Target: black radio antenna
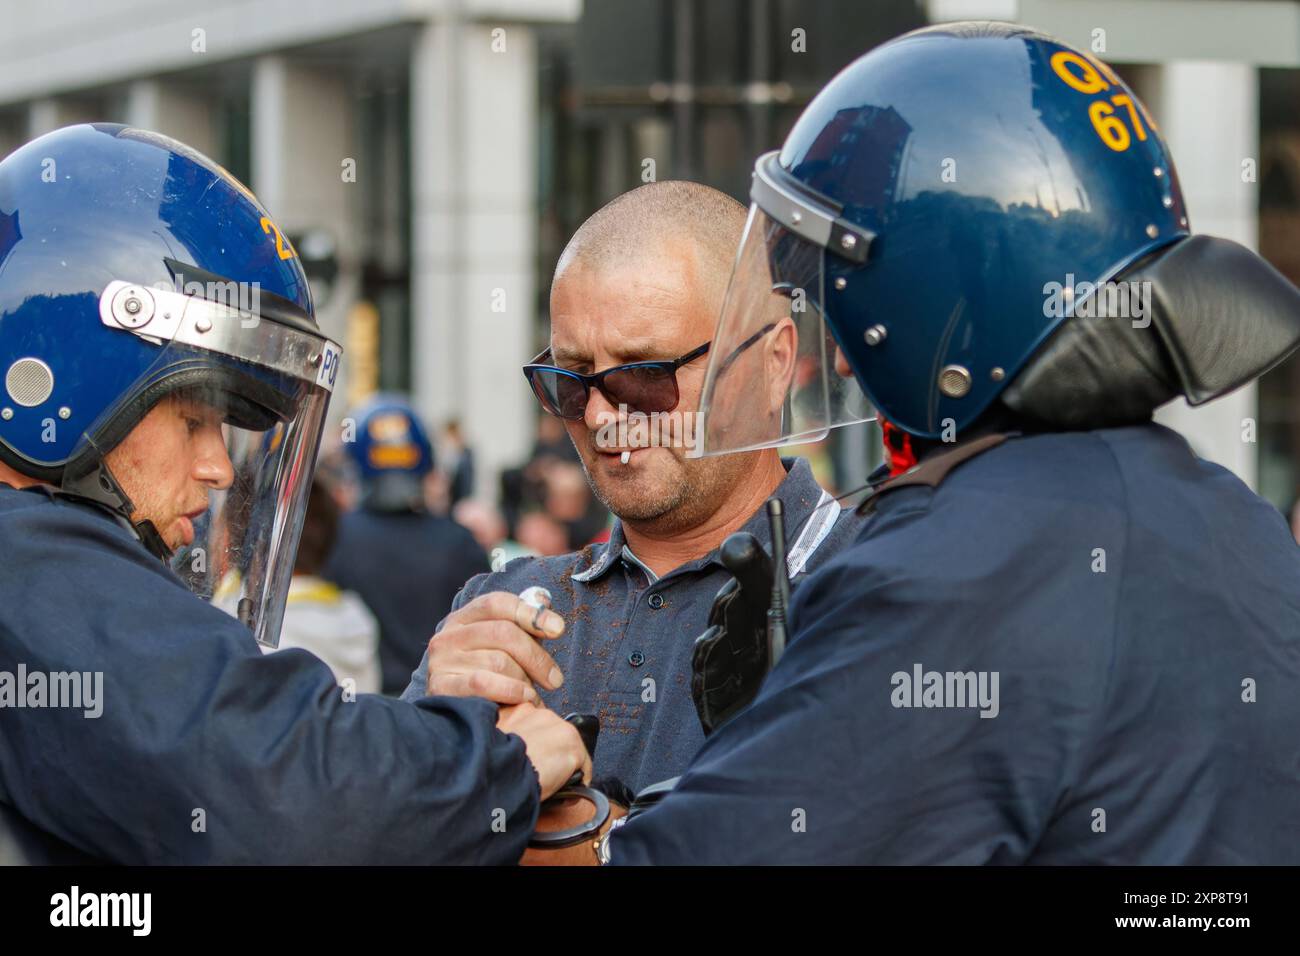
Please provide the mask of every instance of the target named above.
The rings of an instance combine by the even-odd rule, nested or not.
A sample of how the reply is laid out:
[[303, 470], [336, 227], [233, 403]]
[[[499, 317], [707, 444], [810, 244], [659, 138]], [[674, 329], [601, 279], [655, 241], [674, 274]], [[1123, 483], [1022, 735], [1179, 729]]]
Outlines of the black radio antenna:
[[787, 555], [782, 502], [774, 496], [766, 502], [771, 539], [771, 549], [773, 580], [770, 606], [767, 614], [769, 655], [769, 667], [774, 667], [785, 649], [787, 635], [786, 610], [790, 601], [790, 589], [787, 564]]

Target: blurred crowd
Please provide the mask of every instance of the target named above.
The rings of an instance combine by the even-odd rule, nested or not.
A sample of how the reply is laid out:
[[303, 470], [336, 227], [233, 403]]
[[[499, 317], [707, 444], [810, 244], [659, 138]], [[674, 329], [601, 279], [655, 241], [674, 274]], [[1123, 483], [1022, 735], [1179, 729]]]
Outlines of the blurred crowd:
[[[556, 555], [583, 548], [586, 544], [607, 540], [612, 518], [607, 509], [592, 495], [578, 455], [558, 419], [541, 415], [537, 423], [537, 438], [526, 460], [502, 472], [492, 494], [476, 494], [475, 455], [457, 420], [447, 421], [436, 440], [435, 464], [424, 479], [423, 497], [431, 514], [447, 516], [470, 532], [484, 552], [498, 565], [519, 556]], [[337, 439], [323, 448], [316, 475], [344, 512], [355, 506], [360, 494], [360, 478], [347, 453], [347, 443]]]

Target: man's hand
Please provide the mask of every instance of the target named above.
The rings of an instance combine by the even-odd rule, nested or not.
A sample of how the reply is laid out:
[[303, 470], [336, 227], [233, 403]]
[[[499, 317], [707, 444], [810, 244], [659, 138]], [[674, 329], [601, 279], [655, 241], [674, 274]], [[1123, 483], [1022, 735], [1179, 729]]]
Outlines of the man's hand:
[[442, 630], [428, 642], [426, 693], [430, 695], [479, 696], [500, 704], [541, 703], [533, 683], [551, 691], [561, 685], [564, 678], [551, 656], [541, 649], [535, 638], [555, 639], [564, 633], [564, 620], [555, 612], [530, 606], [513, 593], [491, 592], [478, 597], [447, 617]]
[[541, 797], [544, 801], [566, 784], [576, 770], [581, 769], [584, 781], [589, 781], [592, 769], [591, 759], [576, 728], [547, 708], [528, 704], [500, 708], [496, 727], [504, 733], [517, 735], [524, 740], [527, 755], [537, 772], [541, 787]]

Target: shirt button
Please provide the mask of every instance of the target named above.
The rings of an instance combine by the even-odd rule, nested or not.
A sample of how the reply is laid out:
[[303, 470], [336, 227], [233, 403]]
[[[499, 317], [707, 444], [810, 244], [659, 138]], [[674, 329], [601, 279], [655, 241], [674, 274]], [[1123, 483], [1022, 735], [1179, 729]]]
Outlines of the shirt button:
[[635, 651], [629, 655], [628, 660], [629, 664], [634, 667], [639, 667], [644, 663], [645, 657], [640, 651]]
[[650, 607], [656, 609], [661, 608], [664, 602], [662, 595], [658, 593], [654, 593], [649, 596], [648, 601]]

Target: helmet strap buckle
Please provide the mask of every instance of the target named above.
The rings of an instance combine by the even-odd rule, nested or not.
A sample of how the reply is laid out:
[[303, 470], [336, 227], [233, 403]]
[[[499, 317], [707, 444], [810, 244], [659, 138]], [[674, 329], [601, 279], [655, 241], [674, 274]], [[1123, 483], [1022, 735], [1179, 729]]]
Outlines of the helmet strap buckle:
[[105, 508], [130, 526], [148, 551], [166, 563], [173, 554], [150, 519], [135, 523], [130, 518], [136, 509], [130, 497], [117, 481], [98, 446], [90, 439], [89, 468], [82, 465], [65, 469], [59, 488], [60, 494], [96, 504]]

